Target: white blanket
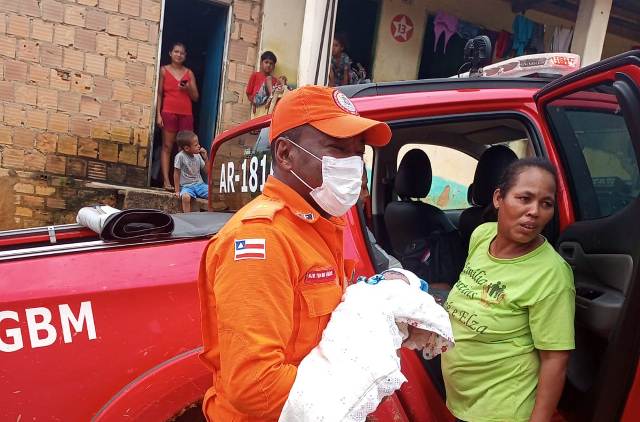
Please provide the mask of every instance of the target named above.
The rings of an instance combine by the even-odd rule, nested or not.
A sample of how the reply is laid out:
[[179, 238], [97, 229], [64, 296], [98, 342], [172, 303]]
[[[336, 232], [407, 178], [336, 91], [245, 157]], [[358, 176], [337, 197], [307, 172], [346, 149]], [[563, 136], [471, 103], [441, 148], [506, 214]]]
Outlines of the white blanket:
[[421, 350], [425, 359], [431, 359], [454, 345], [451, 327], [447, 312], [427, 293], [421, 290], [421, 282], [413, 273], [402, 269], [394, 269], [347, 287], [342, 301], [334, 311], [318, 345], [302, 361], [298, 368], [296, 379], [279, 420], [283, 422], [325, 421], [330, 422], [346, 421], [351, 422], [363, 422], [368, 414], [375, 410], [383, 398], [397, 390], [407, 380], [401, 372], [398, 350], [401, 346]]
[[101, 233], [107, 218], [112, 214], [119, 212], [121, 210], [105, 205], [98, 205], [94, 206], [90, 206], [81, 208], [78, 213], [76, 219], [77, 223], [89, 228], [99, 234]]

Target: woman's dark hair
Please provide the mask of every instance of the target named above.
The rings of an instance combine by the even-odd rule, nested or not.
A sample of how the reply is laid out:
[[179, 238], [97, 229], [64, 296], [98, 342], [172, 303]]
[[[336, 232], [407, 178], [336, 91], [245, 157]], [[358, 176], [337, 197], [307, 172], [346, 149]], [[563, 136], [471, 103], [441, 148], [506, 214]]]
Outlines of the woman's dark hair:
[[171, 44], [171, 47], [169, 51], [174, 51], [172, 50], [176, 47], [182, 47], [185, 51], [186, 53], [186, 46], [181, 42], [175, 42]]
[[[506, 168], [501, 177], [496, 188], [500, 190], [501, 196], [505, 197], [507, 193], [511, 190], [516, 183], [519, 175], [524, 171], [530, 168], [536, 168], [547, 172], [553, 176], [554, 182], [557, 187], [557, 171], [553, 165], [547, 160], [543, 158], [533, 157], [535, 158], [526, 158], [517, 160], [513, 162]], [[483, 222], [492, 221], [497, 221], [497, 211], [491, 202], [489, 207], [485, 211], [482, 218]]]
[[277, 59], [275, 54], [271, 51], [264, 51], [260, 57], [260, 62], [261, 62], [268, 59], [269, 60], [273, 61], [274, 64], [277, 63]]
[[334, 41], [336, 41], [342, 46], [343, 50], [347, 50], [347, 38], [345, 34], [343, 33], [338, 33], [334, 35]]

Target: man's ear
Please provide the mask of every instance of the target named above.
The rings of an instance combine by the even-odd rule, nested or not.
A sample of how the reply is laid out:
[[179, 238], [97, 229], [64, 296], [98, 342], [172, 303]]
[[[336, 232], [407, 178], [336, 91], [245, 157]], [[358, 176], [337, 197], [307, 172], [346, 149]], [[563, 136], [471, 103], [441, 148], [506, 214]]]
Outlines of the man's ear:
[[291, 143], [287, 138], [279, 137], [273, 141], [271, 146], [275, 151], [274, 155], [277, 167], [287, 172], [292, 169], [292, 159], [291, 155], [292, 151], [292, 147]]

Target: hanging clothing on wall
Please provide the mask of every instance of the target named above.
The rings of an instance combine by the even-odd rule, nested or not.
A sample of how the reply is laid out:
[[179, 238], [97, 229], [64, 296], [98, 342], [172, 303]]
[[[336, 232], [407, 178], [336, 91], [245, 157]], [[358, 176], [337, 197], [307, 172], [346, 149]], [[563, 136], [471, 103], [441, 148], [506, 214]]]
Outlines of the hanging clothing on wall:
[[503, 30], [499, 32], [496, 38], [495, 47], [495, 57], [499, 59], [507, 57], [511, 49], [512, 41], [513, 37], [511, 33]]
[[528, 46], [533, 35], [534, 27], [534, 22], [530, 20], [523, 15], [519, 14], [515, 18], [512, 25], [513, 33], [513, 38], [512, 49], [515, 50], [517, 56], [523, 55], [526, 47]]
[[551, 40], [551, 44], [549, 50], [551, 52], [569, 52], [572, 40], [573, 34], [573, 29], [556, 26], [553, 31], [553, 35]]
[[463, 39], [466, 40], [471, 39], [479, 35], [481, 31], [480, 27], [476, 25], [466, 21], [460, 20], [458, 26], [457, 34]]
[[457, 32], [459, 23], [458, 18], [454, 16], [448, 14], [444, 12], [438, 12], [435, 17], [434, 22], [434, 33], [435, 37], [434, 46], [434, 52], [436, 51], [440, 37], [440, 35], [444, 34], [444, 52], [446, 52], [446, 48], [450, 38]]

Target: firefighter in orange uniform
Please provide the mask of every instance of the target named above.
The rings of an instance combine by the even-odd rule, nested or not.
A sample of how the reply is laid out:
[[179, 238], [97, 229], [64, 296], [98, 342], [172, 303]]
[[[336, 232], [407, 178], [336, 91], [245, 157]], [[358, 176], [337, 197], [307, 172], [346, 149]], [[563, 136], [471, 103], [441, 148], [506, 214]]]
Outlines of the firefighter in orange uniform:
[[199, 279], [204, 349], [201, 358], [214, 374], [213, 386], [206, 392], [202, 409], [210, 422], [277, 421], [295, 379], [298, 363], [318, 344], [331, 313], [340, 302], [348, 273], [343, 255], [343, 216], [356, 202], [360, 193], [364, 145], [383, 146], [390, 140], [390, 128], [384, 123], [360, 117], [351, 101], [342, 93], [332, 88], [309, 86], [292, 91], [280, 101], [272, 117], [270, 132], [273, 173], [267, 180], [262, 194], [237, 212], [209, 243], [201, 261]]

